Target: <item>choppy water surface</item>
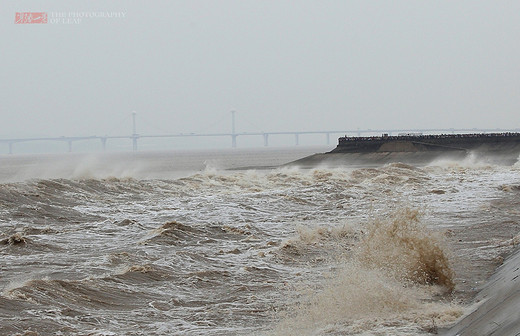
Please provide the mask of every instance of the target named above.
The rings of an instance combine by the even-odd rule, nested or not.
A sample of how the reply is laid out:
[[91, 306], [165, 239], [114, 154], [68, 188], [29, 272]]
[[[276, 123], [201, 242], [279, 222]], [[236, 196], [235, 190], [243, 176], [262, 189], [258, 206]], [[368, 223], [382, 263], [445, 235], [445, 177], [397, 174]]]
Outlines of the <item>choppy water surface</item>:
[[154, 154], [88, 158], [2, 157], [3, 182], [0, 186], [0, 334], [39, 335], [319, 335], [381, 334], [410, 335], [428, 334], [455, 321], [463, 313], [474, 293], [518, 240], [520, 170], [515, 166], [494, 166], [471, 162], [436, 162], [420, 168], [398, 163], [375, 168], [283, 168], [226, 170], [219, 167], [273, 166], [298, 154], [279, 151], [225, 152], [219, 162], [215, 153]]

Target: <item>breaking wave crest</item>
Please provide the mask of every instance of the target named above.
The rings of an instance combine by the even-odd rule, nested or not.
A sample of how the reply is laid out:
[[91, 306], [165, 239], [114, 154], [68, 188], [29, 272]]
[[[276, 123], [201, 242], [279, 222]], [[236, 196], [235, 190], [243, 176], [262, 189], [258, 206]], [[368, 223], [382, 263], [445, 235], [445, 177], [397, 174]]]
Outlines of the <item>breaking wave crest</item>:
[[357, 258], [365, 265], [384, 270], [387, 274], [391, 274], [398, 279], [415, 282], [422, 284], [437, 284], [445, 287], [451, 291], [454, 287], [454, 277], [445, 248], [442, 244], [440, 235], [433, 232], [420, 223], [419, 218], [420, 214], [418, 210], [406, 208], [395, 213], [388, 219], [376, 220], [368, 225], [368, 232], [362, 240], [357, 251]]
[[281, 319], [275, 330], [277, 335], [315, 335], [326, 334], [327, 329], [354, 334], [377, 330], [377, 326], [367, 321], [380, 321], [394, 327], [401, 332], [405, 329], [424, 331], [431, 327], [452, 322], [462, 314], [461, 308], [446, 301], [437, 301], [454, 288], [454, 275], [441, 237], [425, 227], [420, 221], [419, 211], [413, 209], [405, 208], [386, 218], [377, 219], [355, 232], [351, 229], [338, 231], [342, 234], [335, 234], [329, 229], [319, 228], [300, 230], [296, 237], [282, 245], [280, 249], [287, 249], [287, 246], [304, 250], [306, 244], [314, 246], [320, 244], [331, 253], [338, 254], [338, 246], [343, 245], [350, 253], [344, 253], [339, 257], [340, 261], [333, 265], [333, 273], [327, 273], [323, 280], [314, 286], [303, 285], [303, 290], [296, 291], [296, 300], [281, 315]]
[[13, 299], [18, 299], [39, 304], [58, 304], [64, 307], [81, 307], [102, 308], [106, 309], [132, 306], [134, 294], [130, 292], [110, 287], [103, 284], [96, 280], [30, 280], [21, 287], [9, 290], [8, 296]]
[[0, 245], [7, 245], [14, 246], [12, 245], [20, 246], [24, 246], [29, 243], [29, 239], [25, 237], [20, 233], [16, 233], [6, 238], [0, 239]]
[[[498, 253], [482, 246], [492, 246], [487, 241], [468, 250], [470, 236], [465, 235], [482, 216], [487, 228], [473, 234], [473, 238], [482, 238], [497, 226], [498, 217], [512, 229], [517, 228], [517, 208], [518, 172], [495, 167], [430, 166], [421, 168], [396, 163], [374, 168], [338, 168], [246, 170], [226, 171], [210, 168], [174, 179], [143, 179], [139, 176], [103, 179], [79, 171], [76, 179], [27, 180], [0, 185], [0, 211], [2, 215], [0, 249], [6, 271], [1, 280], [0, 317], [9, 316], [14, 326], [0, 326], [0, 334], [14, 334], [36, 324], [42, 334], [115, 334], [138, 335], [141, 329], [159, 335], [183, 334], [198, 335], [251, 334], [265, 330], [281, 335], [422, 334], [452, 321], [460, 315], [461, 308], [449, 302], [468, 294], [478, 275], [459, 266], [460, 251], [470, 254], [478, 251], [483, 258]], [[443, 238], [449, 239], [457, 254], [454, 264], [460, 279], [472, 279], [471, 284], [459, 281], [453, 294], [454, 276]], [[444, 237], [427, 228], [451, 229], [451, 236]], [[405, 207], [425, 203], [427, 214]], [[503, 203], [500, 209], [488, 201], [500, 198]], [[519, 239], [512, 236], [505, 244], [517, 244]], [[44, 319], [55, 321], [47, 327], [40, 323]], [[403, 210], [390, 212], [401, 205], [405, 205]], [[168, 167], [172, 158], [168, 158], [163, 167]], [[512, 212], [502, 211], [508, 205]]]

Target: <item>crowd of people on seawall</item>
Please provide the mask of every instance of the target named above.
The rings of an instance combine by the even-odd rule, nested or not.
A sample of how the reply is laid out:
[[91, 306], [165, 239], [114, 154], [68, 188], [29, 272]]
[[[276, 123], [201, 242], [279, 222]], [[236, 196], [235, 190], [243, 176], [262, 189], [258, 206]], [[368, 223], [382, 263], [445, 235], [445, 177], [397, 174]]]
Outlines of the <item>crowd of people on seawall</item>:
[[491, 138], [518, 137], [520, 138], [520, 133], [514, 132], [505, 132], [501, 133], [483, 133], [461, 134], [447, 134], [425, 135], [416, 133], [412, 133], [400, 134], [396, 136], [392, 136], [387, 134], [383, 134], [380, 136], [356, 137], [350, 137], [346, 135], [339, 138], [339, 144], [345, 143], [371, 141], [381, 141], [404, 140], [425, 140], [432, 139], [465, 138], [484, 138], [482, 139]]

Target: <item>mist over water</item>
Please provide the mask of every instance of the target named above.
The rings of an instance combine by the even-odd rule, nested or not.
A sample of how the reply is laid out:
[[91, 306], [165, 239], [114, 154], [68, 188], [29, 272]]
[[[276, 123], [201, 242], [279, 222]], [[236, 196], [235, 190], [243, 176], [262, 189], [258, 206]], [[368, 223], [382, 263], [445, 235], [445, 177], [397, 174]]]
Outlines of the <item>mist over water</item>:
[[224, 170], [228, 169], [253, 167], [257, 169], [263, 169], [280, 165], [317, 152], [323, 152], [331, 150], [330, 146], [311, 146], [307, 147], [255, 149], [239, 149], [164, 151], [125, 153], [104, 153], [78, 154], [74, 153], [62, 154], [18, 155], [6, 155], [0, 156], [2, 167], [0, 171], [0, 182], [17, 182], [32, 179], [53, 179], [57, 178], [74, 179], [90, 179], [123, 178], [149, 179], [174, 178], [185, 176], [207, 169]]
[[450, 324], [463, 314], [475, 293], [518, 239], [520, 177], [518, 166], [503, 166], [474, 161], [439, 161], [420, 168], [401, 163], [369, 168], [355, 167], [302, 169], [273, 167], [320, 150], [306, 148], [299, 151], [261, 150], [251, 151], [120, 154], [115, 156], [30, 156], [2, 158], [0, 241], [1, 266], [0, 285], [0, 333], [16, 335], [173, 335], [328, 335], [363, 334], [424, 335]]

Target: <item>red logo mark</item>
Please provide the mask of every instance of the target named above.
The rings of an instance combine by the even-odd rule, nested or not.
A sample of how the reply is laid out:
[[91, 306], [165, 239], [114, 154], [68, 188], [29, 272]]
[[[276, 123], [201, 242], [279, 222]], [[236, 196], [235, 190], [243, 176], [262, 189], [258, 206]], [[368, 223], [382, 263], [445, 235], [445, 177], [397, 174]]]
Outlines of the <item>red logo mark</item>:
[[45, 12], [17, 12], [15, 15], [15, 24], [47, 24], [47, 13]]

